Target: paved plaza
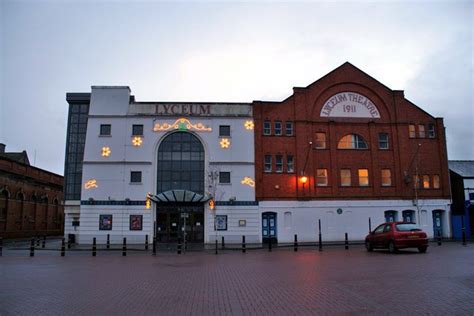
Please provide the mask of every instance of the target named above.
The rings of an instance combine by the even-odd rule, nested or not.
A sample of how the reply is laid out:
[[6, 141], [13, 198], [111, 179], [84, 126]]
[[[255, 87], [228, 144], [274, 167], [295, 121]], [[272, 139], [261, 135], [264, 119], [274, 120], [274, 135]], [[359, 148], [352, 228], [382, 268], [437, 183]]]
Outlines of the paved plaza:
[[342, 246], [325, 247], [321, 253], [314, 247], [301, 248], [296, 254], [292, 248], [275, 249], [271, 252], [262, 249], [249, 251], [245, 254], [238, 251], [227, 251], [216, 256], [212, 251], [197, 251], [179, 255], [169, 252], [158, 252], [156, 257], [149, 252], [134, 252], [123, 258], [120, 251], [100, 253], [95, 257], [84, 251], [60, 257], [58, 252], [38, 251], [35, 257], [30, 258], [25, 251], [4, 251], [4, 256], [0, 258], [0, 315], [258, 315], [371, 314], [405, 314], [474, 315], [474, 243], [464, 247], [457, 243], [445, 243], [439, 247], [432, 243], [426, 255], [410, 250], [393, 255], [383, 251], [369, 253], [361, 246], [352, 246], [348, 251]]

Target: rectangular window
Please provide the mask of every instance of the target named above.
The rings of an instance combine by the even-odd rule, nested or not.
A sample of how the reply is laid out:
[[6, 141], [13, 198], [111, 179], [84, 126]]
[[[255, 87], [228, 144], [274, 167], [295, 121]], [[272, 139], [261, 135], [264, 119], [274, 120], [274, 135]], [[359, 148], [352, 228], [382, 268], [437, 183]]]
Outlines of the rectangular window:
[[109, 124], [101, 124], [100, 127], [100, 136], [110, 136], [111, 134], [111, 125]]
[[283, 172], [283, 156], [281, 155], [276, 155], [276, 169], [275, 171], [279, 173]]
[[143, 125], [134, 124], [133, 126], [132, 124], [132, 136], [143, 136]]
[[230, 126], [228, 125], [220, 125], [219, 128], [219, 136], [224, 137], [230, 137]]
[[315, 148], [318, 149], [326, 149], [326, 133], [319, 132], [315, 134]]
[[381, 172], [382, 186], [390, 186], [392, 185], [391, 174], [391, 170], [389, 169], [382, 169]]
[[272, 170], [272, 156], [270, 155], [265, 155], [264, 162], [264, 171], [267, 172], [271, 172]]
[[130, 215], [130, 230], [133, 231], [141, 231], [143, 227], [143, 215]]
[[428, 137], [431, 138], [435, 138], [436, 134], [435, 132], [435, 128], [434, 124], [429, 124], [428, 129]]
[[389, 149], [389, 137], [387, 133], [379, 133], [379, 149]]
[[264, 121], [263, 132], [264, 135], [271, 135], [271, 122], [269, 121]]
[[433, 188], [435, 189], [439, 189], [440, 187], [440, 179], [439, 175], [433, 175]]
[[420, 124], [419, 126], [418, 124], [419, 137], [421, 138], [425, 138], [425, 126]]
[[359, 186], [369, 186], [369, 178], [368, 169], [358, 169], [359, 182]]
[[133, 183], [141, 183], [142, 181], [142, 172], [140, 171], [131, 171], [130, 176], [130, 182]]
[[294, 171], [294, 156], [292, 155], [288, 155], [287, 158], [287, 172], [289, 173], [293, 173]]
[[327, 186], [328, 184], [328, 178], [327, 169], [317, 169], [316, 174], [316, 185], [319, 186]]
[[415, 175], [413, 177], [414, 188], [418, 188], [416, 189], [420, 188], [420, 180], [419, 176]]
[[411, 124], [409, 126], [409, 137], [411, 138], [415, 138], [416, 136], [415, 125]]
[[351, 170], [349, 169], [342, 169], [340, 170], [341, 186], [351, 186]]
[[285, 132], [286, 136], [293, 136], [293, 122], [289, 121], [288, 120], [285, 124]]
[[222, 184], [230, 184], [231, 182], [230, 172], [219, 172], [219, 183]]
[[282, 135], [282, 125], [281, 121], [275, 121], [275, 135], [280, 136]]
[[430, 187], [430, 179], [429, 175], [423, 175], [423, 188], [425, 189], [429, 189]]
[[112, 230], [112, 215], [100, 215], [99, 220], [99, 230]]

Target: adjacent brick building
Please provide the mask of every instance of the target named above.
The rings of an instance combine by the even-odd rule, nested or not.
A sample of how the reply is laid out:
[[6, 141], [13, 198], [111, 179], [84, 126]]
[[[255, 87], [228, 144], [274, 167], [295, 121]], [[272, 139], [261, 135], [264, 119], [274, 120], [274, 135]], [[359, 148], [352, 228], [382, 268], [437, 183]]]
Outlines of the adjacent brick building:
[[0, 237], [7, 238], [18, 238], [42, 235], [61, 235], [63, 231], [64, 214], [63, 207], [63, 177], [59, 175], [31, 166], [26, 152], [14, 153], [5, 153], [5, 144], [0, 144]]

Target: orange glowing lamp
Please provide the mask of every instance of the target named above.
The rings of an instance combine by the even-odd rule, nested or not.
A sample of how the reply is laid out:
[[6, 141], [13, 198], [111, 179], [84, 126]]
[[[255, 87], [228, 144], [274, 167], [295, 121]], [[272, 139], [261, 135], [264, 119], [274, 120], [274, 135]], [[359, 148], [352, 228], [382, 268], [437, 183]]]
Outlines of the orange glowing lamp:
[[210, 198], [209, 203], [210, 210], [214, 210], [215, 206], [215, 203], [213, 199], [211, 199]]
[[300, 179], [300, 180], [302, 184], [306, 184], [308, 180], [308, 177], [306, 176], [302, 176]]

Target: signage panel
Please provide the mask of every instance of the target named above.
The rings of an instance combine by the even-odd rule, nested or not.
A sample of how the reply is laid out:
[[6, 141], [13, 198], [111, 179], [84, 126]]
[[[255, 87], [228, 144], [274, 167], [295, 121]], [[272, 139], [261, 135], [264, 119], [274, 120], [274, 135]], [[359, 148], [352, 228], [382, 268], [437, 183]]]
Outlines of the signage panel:
[[363, 95], [353, 92], [342, 92], [330, 97], [325, 103], [321, 110], [320, 115], [322, 117], [336, 117], [359, 118], [380, 118], [380, 113], [374, 103], [368, 98]]

